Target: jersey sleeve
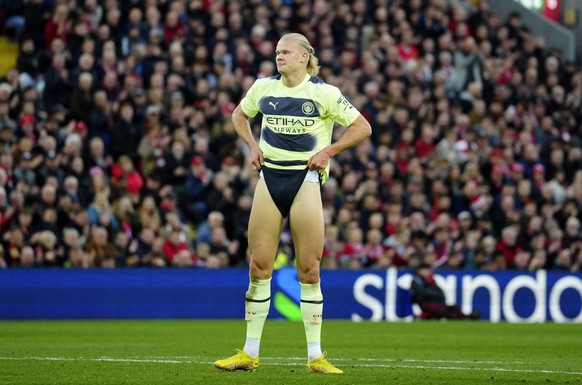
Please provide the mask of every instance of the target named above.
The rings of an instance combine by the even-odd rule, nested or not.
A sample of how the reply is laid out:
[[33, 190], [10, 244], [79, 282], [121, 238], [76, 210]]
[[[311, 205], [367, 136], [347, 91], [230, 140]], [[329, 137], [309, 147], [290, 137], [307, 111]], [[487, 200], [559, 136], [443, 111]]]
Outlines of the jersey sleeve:
[[259, 87], [258, 81], [255, 81], [248, 91], [244, 98], [240, 101], [240, 106], [243, 112], [249, 117], [255, 117], [259, 111], [259, 101], [257, 97], [258, 95], [257, 90]]
[[342, 95], [340, 90], [337, 87], [331, 86], [328, 91], [330, 96], [328, 99], [330, 104], [328, 105], [330, 117], [339, 124], [345, 127], [347, 127], [353, 123], [360, 114], [360, 113], [349, 101], [346, 97]]

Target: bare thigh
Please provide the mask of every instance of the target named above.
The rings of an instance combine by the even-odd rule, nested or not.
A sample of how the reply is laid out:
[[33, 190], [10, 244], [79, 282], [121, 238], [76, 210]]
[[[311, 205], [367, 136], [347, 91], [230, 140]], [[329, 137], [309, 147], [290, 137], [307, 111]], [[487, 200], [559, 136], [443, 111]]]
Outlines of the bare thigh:
[[315, 283], [319, 282], [319, 267], [323, 251], [324, 233], [324, 224], [322, 204], [319, 183], [304, 182], [297, 195], [291, 208], [290, 215], [290, 225], [295, 247], [295, 257], [299, 280], [301, 283]]
[[283, 219], [278, 209], [272, 199], [267, 188], [265, 181], [262, 177], [258, 182], [255, 191], [249, 222], [248, 232], [249, 250], [251, 258], [250, 265], [250, 274], [251, 278], [260, 279], [267, 279], [271, 277], [275, 258], [279, 243], [283, 223]]

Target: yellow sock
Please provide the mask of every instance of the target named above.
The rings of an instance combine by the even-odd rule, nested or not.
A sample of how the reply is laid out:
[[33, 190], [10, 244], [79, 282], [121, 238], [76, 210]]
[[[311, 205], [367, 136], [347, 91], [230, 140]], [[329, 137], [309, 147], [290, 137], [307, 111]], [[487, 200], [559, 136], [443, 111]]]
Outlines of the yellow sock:
[[250, 280], [248, 291], [246, 292], [245, 307], [245, 319], [247, 323], [246, 342], [243, 350], [252, 357], [257, 357], [259, 353], [259, 346], [263, 328], [265, 322], [270, 308], [271, 288], [271, 278], [265, 280], [253, 279]]
[[323, 306], [323, 297], [321, 290], [320, 283], [314, 284], [306, 284], [300, 283], [301, 291], [301, 302], [300, 306], [304, 325], [308, 351], [308, 360], [310, 361], [320, 356], [321, 354], [321, 330]]

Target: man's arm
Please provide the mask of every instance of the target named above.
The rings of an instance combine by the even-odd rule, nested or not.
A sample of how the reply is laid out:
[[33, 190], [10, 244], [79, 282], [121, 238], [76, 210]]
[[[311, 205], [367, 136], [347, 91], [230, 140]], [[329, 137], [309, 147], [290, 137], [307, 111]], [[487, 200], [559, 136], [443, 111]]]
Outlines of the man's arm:
[[346, 130], [342, 135], [339, 140], [323, 149], [311, 157], [308, 161], [307, 165], [310, 170], [322, 170], [327, 167], [330, 158], [345, 150], [355, 146], [371, 135], [371, 127], [368, 121], [360, 114], [353, 123], [348, 126]]
[[252, 133], [249, 121], [249, 117], [243, 112], [239, 104], [233, 112], [231, 117], [235, 130], [240, 138], [249, 146], [251, 153], [251, 162], [257, 171], [261, 169], [264, 164], [264, 159], [263, 154], [259, 147], [259, 146]]

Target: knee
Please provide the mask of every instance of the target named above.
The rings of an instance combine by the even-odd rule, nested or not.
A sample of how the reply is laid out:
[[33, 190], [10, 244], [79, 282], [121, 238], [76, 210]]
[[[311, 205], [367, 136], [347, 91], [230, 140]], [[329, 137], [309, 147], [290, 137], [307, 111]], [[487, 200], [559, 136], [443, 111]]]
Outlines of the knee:
[[271, 278], [272, 274], [272, 269], [268, 266], [257, 262], [253, 260], [252, 259], [249, 268], [249, 274], [251, 279], [267, 279]]
[[298, 278], [300, 283], [307, 284], [317, 284], [320, 280], [320, 273], [318, 265], [308, 266], [309, 267], [299, 268], [298, 266]]

